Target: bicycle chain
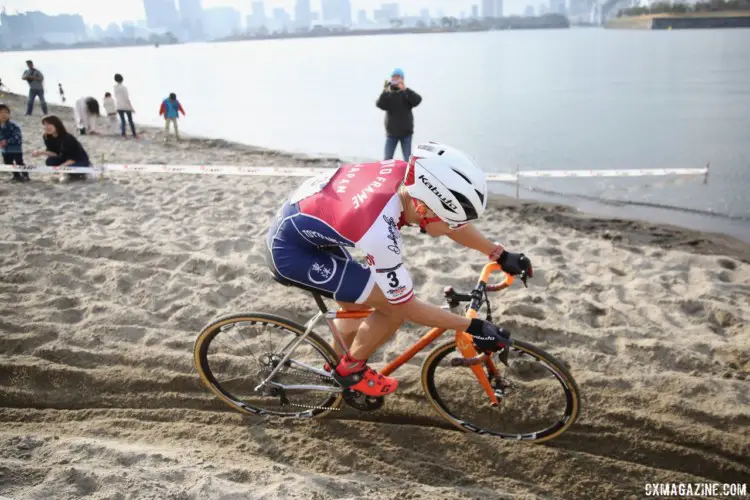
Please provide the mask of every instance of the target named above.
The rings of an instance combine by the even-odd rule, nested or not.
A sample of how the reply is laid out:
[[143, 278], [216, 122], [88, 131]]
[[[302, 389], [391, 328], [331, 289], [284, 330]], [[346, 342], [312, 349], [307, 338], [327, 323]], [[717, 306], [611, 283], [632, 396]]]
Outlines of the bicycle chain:
[[[302, 374], [289, 374], [288, 371], [285, 373], [287, 374], [301, 378], [303, 380], [315, 382], [319, 382], [326, 377], [319, 375], [310, 373], [291, 366], [286, 366], [287, 370], [296, 370]], [[289, 406], [301, 408], [319, 410], [323, 410], [340, 411], [340, 408], [326, 407], [300, 404], [289, 402], [288, 405]], [[268, 370], [269, 375], [271, 370]]]

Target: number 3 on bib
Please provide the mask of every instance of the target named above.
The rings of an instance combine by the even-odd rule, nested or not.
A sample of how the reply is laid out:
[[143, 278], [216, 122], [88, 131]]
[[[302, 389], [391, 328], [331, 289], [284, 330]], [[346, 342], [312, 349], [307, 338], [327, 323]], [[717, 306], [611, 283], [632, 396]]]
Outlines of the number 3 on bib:
[[391, 271], [386, 275], [389, 279], [390, 280], [388, 284], [391, 288], [395, 288], [399, 286], [399, 281], [396, 272]]

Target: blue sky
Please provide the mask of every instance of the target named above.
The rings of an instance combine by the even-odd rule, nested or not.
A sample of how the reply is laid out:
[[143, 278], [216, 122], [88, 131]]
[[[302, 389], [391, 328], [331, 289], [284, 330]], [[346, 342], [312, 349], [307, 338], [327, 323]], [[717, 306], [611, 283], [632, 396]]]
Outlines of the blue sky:
[[[0, 4], [5, 6], [9, 13], [16, 11], [40, 10], [50, 14], [65, 13], [80, 13], [88, 24], [106, 24], [113, 21], [144, 19], [143, 0], [1, 0]], [[441, 8], [445, 15], [460, 15], [461, 11], [470, 13], [472, 4], [480, 5], [482, 0], [399, 0], [402, 12], [417, 14], [421, 8], [428, 7], [434, 15]], [[220, 6], [231, 6], [245, 14], [250, 14], [252, 0], [202, 0], [204, 8]], [[382, 3], [394, 0], [352, 0], [352, 6], [355, 13], [360, 9], [371, 11]], [[274, 7], [283, 7], [293, 13], [294, 0], [264, 0], [267, 12]], [[507, 0], [505, 10], [518, 10], [512, 0]], [[320, 0], [311, 1], [314, 10], [320, 10]], [[520, 8], [523, 0], [517, 0]]]

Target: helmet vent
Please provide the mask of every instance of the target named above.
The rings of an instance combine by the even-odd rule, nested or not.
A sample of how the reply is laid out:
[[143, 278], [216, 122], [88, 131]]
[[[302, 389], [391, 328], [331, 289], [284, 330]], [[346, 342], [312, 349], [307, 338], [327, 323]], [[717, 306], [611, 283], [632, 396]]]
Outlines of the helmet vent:
[[480, 191], [475, 189], [476, 192], [479, 198], [481, 203], [484, 204], [484, 196]]
[[466, 215], [466, 220], [474, 220], [478, 218], [478, 215], [475, 208], [471, 202], [462, 194], [456, 191], [450, 190], [451, 193], [455, 198], [458, 203], [463, 209]]
[[452, 169], [455, 173], [464, 179], [468, 184], [472, 185], [471, 181], [470, 180], [466, 175], [459, 171], [455, 169]]

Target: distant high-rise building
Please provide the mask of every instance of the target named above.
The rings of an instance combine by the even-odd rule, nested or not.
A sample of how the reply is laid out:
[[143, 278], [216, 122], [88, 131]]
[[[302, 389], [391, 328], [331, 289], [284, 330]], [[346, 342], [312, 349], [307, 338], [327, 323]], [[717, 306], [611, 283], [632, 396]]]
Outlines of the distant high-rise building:
[[471, 8], [471, 17], [474, 18], [478, 18], [479, 16], [479, 6], [475, 4], [473, 4]]
[[241, 14], [236, 10], [230, 7], [216, 7], [204, 10], [204, 30], [207, 36], [212, 39], [216, 39], [228, 37], [240, 33], [241, 25]]
[[173, 32], [177, 31], [179, 24], [179, 17], [174, 0], [144, 0], [144, 8], [149, 28], [153, 30], [161, 30]]
[[495, 0], [482, 0], [482, 18], [495, 18]]
[[292, 26], [292, 22], [290, 14], [286, 10], [282, 8], [274, 8], [272, 16], [273, 18], [273, 24], [272, 22], [273, 31], [281, 32], [285, 32], [289, 30]]
[[96, 39], [100, 39], [104, 37], [105, 33], [104, 29], [99, 25], [94, 25], [92, 29], [92, 33], [94, 38]]
[[430, 15], [429, 10], [428, 8], [422, 8], [420, 12], [420, 16], [419, 16], [421, 20], [426, 21], [430, 19]]
[[322, 5], [322, 11], [321, 13], [323, 21], [336, 22], [345, 25], [350, 25], [352, 18], [351, 5], [350, 0], [322, 0], [321, 7]]
[[568, 11], [569, 16], [578, 18], [583, 21], [589, 22], [593, 5], [595, 2], [592, 0], [570, 0]]
[[549, 0], [549, 12], [559, 14], [566, 15], [566, 0]]
[[105, 35], [110, 38], [116, 39], [122, 37], [122, 31], [119, 25], [113, 22], [108, 25], [105, 31]]
[[381, 5], [380, 9], [375, 10], [374, 15], [375, 20], [379, 22], [387, 23], [394, 19], [399, 19], [399, 3], [385, 3]]
[[[496, 18], [500, 18], [503, 17], [504, 13], [504, 0], [495, 0], [495, 2], [494, 13]], [[561, 0], [564, 1], [566, 0]]]
[[65, 14], [52, 16], [36, 11], [8, 15], [4, 8], [0, 13], [0, 45], [10, 47], [18, 46], [23, 47], [31, 47], [42, 42], [50, 43], [69, 44], [86, 40], [88, 36], [85, 23], [80, 15]]
[[187, 38], [193, 40], [203, 38], [203, 10], [201, 0], [179, 0], [179, 5], [180, 21], [183, 32]]
[[366, 25], [370, 23], [370, 21], [367, 15], [367, 12], [363, 9], [358, 11], [358, 15], [357, 24], [360, 25]]
[[312, 13], [310, 4], [310, 0], [297, 0], [295, 7], [295, 26], [299, 29], [305, 30], [309, 29], [312, 21]]
[[264, 26], [266, 26], [268, 21], [266, 17], [265, 9], [263, 1], [254, 1], [252, 4], [252, 12], [246, 19], [247, 28], [250, 30], [256, 30]]
[[535, 10], [533, 5], [527, 5], [525, 8], [524, 12], [524, 16], [527, 17], [534, 17], [535, 15]]

